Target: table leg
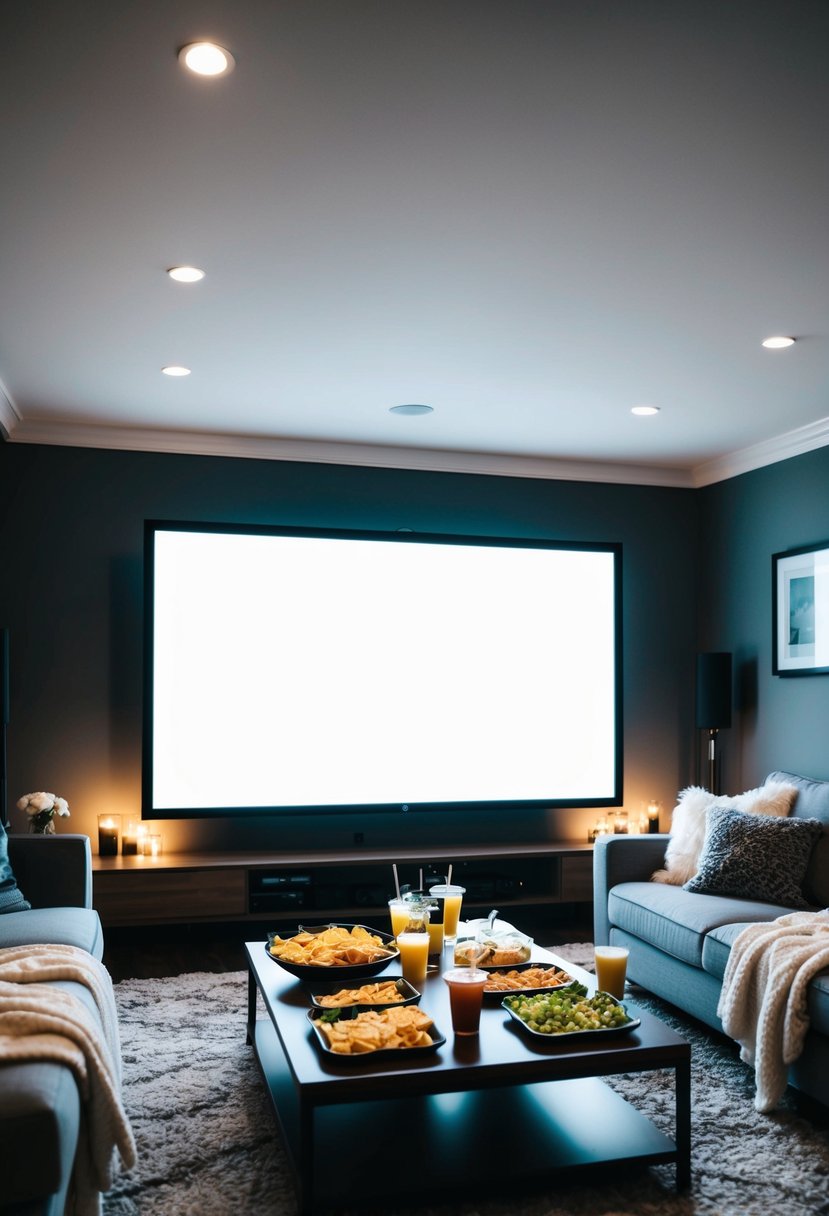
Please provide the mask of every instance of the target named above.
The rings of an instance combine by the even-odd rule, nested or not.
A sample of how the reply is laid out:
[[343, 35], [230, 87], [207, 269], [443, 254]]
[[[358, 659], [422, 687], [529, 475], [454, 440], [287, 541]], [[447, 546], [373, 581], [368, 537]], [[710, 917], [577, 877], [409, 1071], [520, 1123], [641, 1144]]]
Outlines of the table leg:
[[299, 1123], [299, 1151], [297, 1167], [298, 1216], [311, 1216], [314, 1205], [313, 1193], [314, 1155], [314, 1107], [300, 1096]]
[[678, 1190], [687, 1190], [691, 1184], [691, 1074], [689, 1058], [676, 1064], [675, 1073], [676, 1113], [676, 1147], [677, 1151], [676, 1170], [676, 1185]]
[[248, 971], [248, 995], [247, 1018], [247, 1028], [246, 1041], [247, 1045], [252, 1045], [254, 1041], [254, 1032], [256, 1016], [256, 984], [252, 970]]

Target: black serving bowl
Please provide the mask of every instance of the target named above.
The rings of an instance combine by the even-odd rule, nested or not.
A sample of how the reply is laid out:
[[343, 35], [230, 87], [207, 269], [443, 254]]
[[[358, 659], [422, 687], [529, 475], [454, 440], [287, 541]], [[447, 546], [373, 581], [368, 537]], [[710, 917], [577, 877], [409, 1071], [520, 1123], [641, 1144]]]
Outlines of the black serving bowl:
[[[299, 979], [316, 981], [325, 979], [347, 981], [379, 974], [392, 962], [399, 958], [399, 951], [393, 936], [362, 925], [343, 924], [339, 925], [329, 923], [318, 926], [299, 926], [296, 933], [284, 935], [273, 932], [268, 934], [268, 956], [275, 963]], [[361, 928], [380, 940], [389, 950], [388, 956], [369, 962], [353, 964], [344, 963], [332, 965], [302, 964], [284, 960], [270, 953], [270, 946], [275, 937], [280, 937], [284, 942], [301, 933], [317, 934], [333, 927], [343, 928], [349, 931], [356, 927]]]

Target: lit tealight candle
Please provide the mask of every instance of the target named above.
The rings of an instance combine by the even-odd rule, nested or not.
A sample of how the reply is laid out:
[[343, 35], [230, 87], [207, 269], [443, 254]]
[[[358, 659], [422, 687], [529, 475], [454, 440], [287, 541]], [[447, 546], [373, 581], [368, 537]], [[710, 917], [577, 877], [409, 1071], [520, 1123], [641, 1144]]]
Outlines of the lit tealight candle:
[[660, 805], [658, 801], [652, 800], [648, 804], [647, 810], [648, 824], [648, 829], [650, 833], [659, 833], [659, 817]]
[[162, 839], [160, 835], [156, 834], [149, 835], [149, 855], [153, 858], [157, 858], [161, 856], [162, 850]]

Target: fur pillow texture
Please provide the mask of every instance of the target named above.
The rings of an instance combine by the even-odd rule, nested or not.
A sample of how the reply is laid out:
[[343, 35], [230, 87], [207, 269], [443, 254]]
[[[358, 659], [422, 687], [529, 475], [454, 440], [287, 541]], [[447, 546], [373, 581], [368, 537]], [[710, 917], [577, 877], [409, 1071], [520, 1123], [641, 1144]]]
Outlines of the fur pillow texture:
[[727, 808], [751, 814], [784, 817], [788, 816], [797, 796], [797, 787], [782, 783], [770, 783], [736, 796], [717, 796], [702, 787], [692, 786], [681, 791], [672, 819], [670, 839], [666, 852], [664, 868], [652, 874], [652, 881], [681, 886], [694, 877], [698, 870], [699, 857], [704, 843], [706, 827], [706, 812], [711, 806]]
[[811, 819], [769, 818], [712, 805], [706, 813], [707, 829], [697, 875], [683, 885], [690, 892], [730, 896], [777, 904], [789, 908], [806, 909], [810, 907], [801, 890], [812, 851], [823, 831], [821, 822]]

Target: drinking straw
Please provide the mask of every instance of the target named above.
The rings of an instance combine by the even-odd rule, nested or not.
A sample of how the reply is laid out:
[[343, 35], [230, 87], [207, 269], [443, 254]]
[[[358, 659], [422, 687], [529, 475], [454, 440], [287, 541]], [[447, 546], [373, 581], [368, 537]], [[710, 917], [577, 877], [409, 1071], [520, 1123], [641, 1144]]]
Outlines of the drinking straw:
[[423, 871], [422, 866], [419, 871], [419, 890], [423, 891]]
[[396, 863], [392, 863], [397, 899], [399, 900], [401, 897], [397, 866]]
[[448, 867], [447, 882], [447, 886], [451, 885], [452, 879], [452, 871], [453, 867], [451, 862]]

